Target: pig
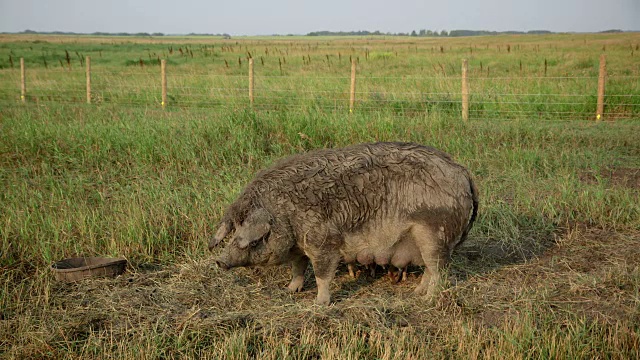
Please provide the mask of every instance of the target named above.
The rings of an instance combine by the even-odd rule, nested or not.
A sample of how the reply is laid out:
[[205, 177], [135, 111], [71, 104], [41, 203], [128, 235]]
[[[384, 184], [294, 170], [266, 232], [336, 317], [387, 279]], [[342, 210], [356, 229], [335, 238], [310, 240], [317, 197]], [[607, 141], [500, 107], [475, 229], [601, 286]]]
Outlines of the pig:
[[341, 261], [348, 264], [391, 265], [402, 270], [409, 265], [424, 266], [424, 272], [414, 293], [429, 296], [436, 293], [443, 269], [455, 248], [466, 239], [478, 213], [478, 193], [469, 171], [452, 160], [448, 154], [434, 148], [414, 143], [379, 142], [354, 145], [337, 149], [323, 149], [290, 156], [259, 172], [228, 208], [208, 246], [211, 251], [231, 233], [230, 239], [215, 261], [222, 270], [238, 267], [290, 264], [292, 277], [287, 289], [293, 292], [302, 291], [306, 270], [311, 262], [317, 287], [316, 304], [330, 304], [330, 284]]

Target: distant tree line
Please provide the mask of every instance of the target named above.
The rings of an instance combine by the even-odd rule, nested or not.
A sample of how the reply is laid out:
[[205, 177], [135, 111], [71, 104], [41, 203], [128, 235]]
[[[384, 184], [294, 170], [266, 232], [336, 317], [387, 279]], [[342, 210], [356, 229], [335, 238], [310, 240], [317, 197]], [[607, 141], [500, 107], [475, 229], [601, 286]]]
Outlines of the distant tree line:
[[347, 31], [349, 32], [341, 31], [337, 32], [329, 31], [317, 31], [315, 32], [311, 32], [306, 35], [309, 36], [352, 36], [356, 35], [357, 36], [380, 35], [397, 35], [390, 33], [383, 33], [379, 31], [369, 32], [371, 31]]
[[449, 32], [449, 36], [453, 37], [466, 36], [474, 36], [497, 35], [503, 34], [507, 35], [528, 34], [551, 34], [551, 31], [543, 30], [533, 30], [525, 32], [519, 31], [506, 31], [502, 32], [490, 31], [484, 31], [462, 30], [453, 30]]
[[84, 33], [71, 32], [59, 31], [52, 31], [48, 32], [40, 31], [26, 30], [18, 33], [21, 34], [39, 34], [62, 35], [84, 35], [107, 36], [134, 36], [139, 37], [164, 36], [164, 34], [159, 32], [153, 33], [142, 32], [136, 33], [119, 32], [117, 33], [102, 32]]
[[[514, 31], [505, 31], [467, 30], [440, 30], [442, 31], [422, 29], [416, 32], [415, 29], [409, 33], [400, 32], [396, 33], [376, 31], [368, 31], [364, 30], [356, 31], [318, 31], [305, 34], [308, 36], [402, 36], [427, 37], [451, 37], [474, 36], [480, 36], [524, 34], [552, 34], [557, 33], [546, 30]], [[39, 34], [62, 35], [83, 35], [106, 36], [121, 36], [144, 37], [157, 37], [174, 35], [179, 36], [217, 36], [225, 38], [231, 38], [230, 34], [224, 33], [220, 34], [206, 33], [170, 34], [166, 34], [158, 32], [151, 33], [143, 32], [134, 33], [120, 32], [116, 33], [102, 32], [84, 33], [57, 31], [46, 32], [29, 30], [25, 30], [17, 34]], [[620, 33], [625, 31], [618, 29], [608, 29], [599, 33]], [[279, 34], [274, 34], [271, 36], [284, 36]], [[294, 34], [288, 34], [285, 36], [294, 36]]]
[[543, 30], [534, 30], [525, 32], [521, 31], [503, 31], [503, 32], [479, 30], [453, 30], [449, 31], [445, 30], [438, 31], [422, 29], [416, 32], [415, 30], [409, 33], [405, 33], [401, 32], [397, 33], [390, 33], [392, 32], [383, 33], [379, 31], [347, 31], [349, 32], [341, 31], [337, 32], [329, 31], [321, 31], [311, 32], [306, 35], [311, 36], [363, 36], [376, 35], [399, 36], [431, 37], [449, 37], [493, 35], [508, 34], [551, 34], [551, 31]]
[[[373, 36], [377, 35], [396, 36], [432, 37], [451, 37], [474, 36], [508, 35], [541, 34], [553, 34], [557, 32], [545, 30], [515, 31], [504, 31], [468, 30], [453, 30], [449, 31], [445, 30], [440, 30], [442, 31], [422, 29], [418, 31], [413, 30], [409, 33], [405, 33], [401, 32], [397, 33], [390, 33], [392, 32], [383, 33], [379, 31], [347, 31], [349, 32], [341, 31], [336, 32], [330, 31], [321, 31], [311, 32], [306, 35], [310, 36]], [[624, 32], [625, 31], [613, 29], [615, 30], [610, 30], [600, 31], [603, 33]]]
[[[121, 36], [144, 37], [158, 37], [165, 36], [165, 34], [160, 32], [149, 33], [145, 32], [132, 33], [122, 32], [113, 33], [107, 32], [80, 33], [74, 32], [54, 31], [48, 32], [28, 30], [23, 31], [17, 34], [38, 34], [61, 35], [82, 35], [105, 36]], [[230, 37], [230, 35], [225, 33], [224, 34], [202, 33], [190, 33], [185, 36], [211, 36]], [[177, 35], [186, 35], [184, 34], [174, 34]], [[173, 33], [168, 35], [174, 35]]]

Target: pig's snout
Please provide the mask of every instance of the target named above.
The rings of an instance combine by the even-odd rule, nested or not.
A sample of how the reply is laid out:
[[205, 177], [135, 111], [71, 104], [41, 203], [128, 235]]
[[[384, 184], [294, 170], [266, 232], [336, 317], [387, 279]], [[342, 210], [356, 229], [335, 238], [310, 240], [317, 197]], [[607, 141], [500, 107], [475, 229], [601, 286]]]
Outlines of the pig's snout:
[[230, 266], [220, 259], [217, 259], [215, 262], [218, 267], [224, 270], [229, 270], [230, 268]]

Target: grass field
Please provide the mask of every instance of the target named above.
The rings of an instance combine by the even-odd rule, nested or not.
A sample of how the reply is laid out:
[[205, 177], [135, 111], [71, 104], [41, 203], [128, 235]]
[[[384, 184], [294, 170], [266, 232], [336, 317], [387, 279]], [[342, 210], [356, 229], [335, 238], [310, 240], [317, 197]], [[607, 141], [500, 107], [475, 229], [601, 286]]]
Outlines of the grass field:
[[223, 39], [166, 37], [142, 39], [131, 38], [31, 36], [0, 35], [0, 103], [15, 104], [20, 98], [19, 58], [24, 58], [27, 70], [27, 101], [40, 103], [86, 103], [84, 60], [87, 55], [92, 58], [92, 101], [97, 104], [161, 107], [161, 91], [159, 58], [167, 59], [168, 106], [175, 108], [196, 107], [213, 109], [243, 107], [248, 103], [248, 56], [255, 60], [255, 108], [263, 110], [298, 110], [311, 108], [342, 113], [349, 105], [350, 60], [358, 61], [357, 106], [360, 112], [375, 111], [384, 108], [401, 117], [435, 113], [450, 117], [460, 115], [462, 58], [469, 60], [470, 116], [477, 119], [580, 120], [594, 119], [596, 115], [598, 64], [601, 52], [607, 55], [607, 80], [605, 104], [605, 119], [627, 119], [640, 117], [640, 61], [640, 35], [636, 33], [588, 35], [504, 36], [460, 38], [406, 38], [384, 37], [358, 38], [288, 37]]
[[[257, 38], [210, 40], [199, 38], [127, 39], [119, 38], [0, 36], [0, 308], [0, 358], [326, 358], [330, 359], [483, 358], [599, 358], [628, 359], [640, 357], [640, 69], [639, 34], [465, 37], [457, 39]], [[307, 274], [306, 292], [291, 295], [284, 291], [289, 276], [286, 268], [218, 270], [205, 246], [225, 208], [257, 171], [282, 156], [311, 149], [382, 140], [414, 141], [439, 147], [471, 170], [481, 193], [480, 216], [466, 243], [455, 253], [448, 273], [452, 284], [433, 300], [412, 296], [422, 270], [415, 267], [406, 282], [395, 285], [380, 270], [374, 278], [363, 272], [354, 280], [341, 267], [332, 288], [335, 302], [329, 307], [314, 307], [315, 287], [312, 274]], [[55, 281], [48, 267], [52, 262], [76, 255], [126, 256], [130, 269], [124, 276], [65, 284]], [[460, 58], [468, 57], [477, 80], [470, 85], [483, 112], [463, 123], [458, 110]], [[609, 72], [608, 94], [626, 96], [607, 98], [607, 109], [617, 121], [593, 122], [598, 58], [605, 46]], [[84, 105], [84, 71], [75, 57], [71, 71], [60, 69], [65, 48], [70, 54], [92, 55], [96, 103]], [[264, 69], [257, 60], [257, 92], [277, 99], [257, 98], [254, 110], [244, 95], [246, 66], [237, 62], [248, 51], [265, 59]], [[158, 66], [132, 64], [152, 53], [170, 58], [170, 104], [161, 111]], [[349, 56], [360, 56], [359, 102], [354, 114], [348, 114]], [[10, 53], [13, 61], [24, 56], [30, 70], [28, 103], [20, 104], [19, 71], [8, 62]], [[584, 104], [563, 105], [562, 94], [589, 95]], [[287, 56], [287, 65], [281, 75], [277, 59]], [[509, 94], [521, 94], [515, 102], [504, 101]], [[544, 58], [549, 65], [546, 79], [543, 72]], [[329, 52], [331, 65], [321, 59]], [[332, 98], [318, 97], [329, 90]], [[574, 113], [566, 117], [554, 111]]]

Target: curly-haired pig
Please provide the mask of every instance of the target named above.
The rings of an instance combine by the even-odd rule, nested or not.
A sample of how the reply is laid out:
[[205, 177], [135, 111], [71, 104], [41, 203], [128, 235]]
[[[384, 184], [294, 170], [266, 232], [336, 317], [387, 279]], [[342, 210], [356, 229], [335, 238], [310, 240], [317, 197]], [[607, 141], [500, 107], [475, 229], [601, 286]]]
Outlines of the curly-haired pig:
[[370, 143], [335, 149], [323, 149], [284, 158], [265, 170], [260, 171], [228, 208], [209, 246], [210, 251], [232, 232], [231, 238], [216, 260], [219, 267], [225, 269], [242, 266], [292, 264], [292, 279], [288, 287], [289, 291], [301, 291], [305, 272], [311, 261], [318, 289], [316, 304], [330, 303], [330, 284], [340, 262], [385, 265], [403, 268], [411, 264], [426, 267], [415, 293], [433, 295], [440, 279], [440, 273], [455, 247], [464, 241], [476, 217], [478, 206], [477, 191], [468, 170], [453, 161], [449, 155], [434, 148], [412, 143]]

